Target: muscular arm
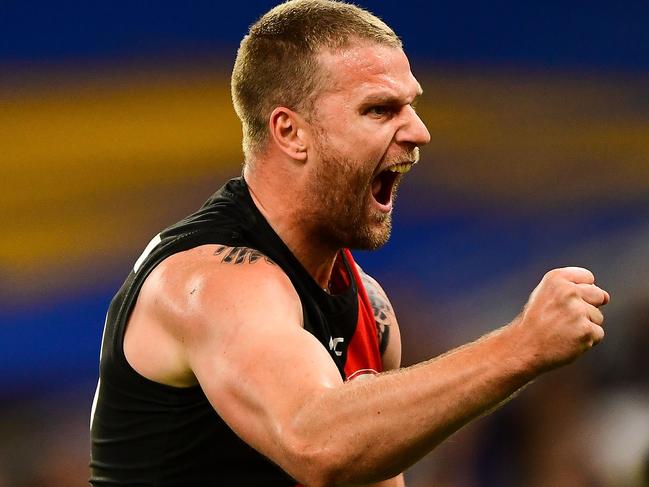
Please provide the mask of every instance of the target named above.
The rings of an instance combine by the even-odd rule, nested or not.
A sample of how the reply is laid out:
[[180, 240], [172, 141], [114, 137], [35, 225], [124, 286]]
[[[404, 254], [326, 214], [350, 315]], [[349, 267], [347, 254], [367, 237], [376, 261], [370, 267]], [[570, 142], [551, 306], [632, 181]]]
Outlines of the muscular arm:
[[310, 486], [341, 485], [375, 482], [397, 475], [460, 427], [500, 403], [539, 373], [571, 360], [601, 339], [601, 314], [596, 306], [609, 299], [579, 270], [551, 276], [537, 288], [523, 314], [510, 325], [468, 345], [416, 366], [385, 373], [366, 380], [343, 383], [325, 348], [301, 326], [301, 305], [288, 279], [279, 268], [261, 259], [250, 265], [209, 265], [201, 260], [220, 257], [207, 254], [168, 267], [160, 298], [176, 304], [166, 319], [181, 351], [178, 368], [189, 368], [219, 414], [246, 441], [302, 483]]

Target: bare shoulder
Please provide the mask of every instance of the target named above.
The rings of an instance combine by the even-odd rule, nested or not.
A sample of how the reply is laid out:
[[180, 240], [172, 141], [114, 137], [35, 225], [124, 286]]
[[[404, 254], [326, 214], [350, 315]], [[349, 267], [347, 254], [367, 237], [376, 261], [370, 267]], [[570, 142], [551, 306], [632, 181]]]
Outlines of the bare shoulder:
[[253, 298], [260, 300], [266, 299], [282, 304], [294, 303], [297, 295], [290, 281], [281, 268], [268, 257], [257, 250], [247, 247], [233, 247], [222, 245], [207, 244], [176, 254], [164, 260], [145, 282], [148, 297], [154, 300], [159, 312], [174, 317], [173, 324], [193, 323], [195, 318], [199, 319], [206, 314], [210, 316], [209, 322], [213, 322], [218, 311], [223, 313], [231, 311], [244, 302]]
[[238, 334], [251, 332], [255, 326], [270, 326], [268, 316], [282, 316], [287, 326], [302, 327], [301, 303], [290, 281], [280, 267], [258, 251], [245, 247], [229, 247], [221, 245], [204, 245], [170, 256], [158, 265], [146, 279], [130, 318], [124, 341], [124, 349], [128, 362], [140, 374], [152, 380], [174, 386], [189, 386], [197, 383], [197, 378], [191, 362], [193, 350], [209, 347], [215, 351], [215, 344], [225, 343]]
[[390, 301], [382, 287], [375, 279], [364, 271], [361, 267], [357, 265], [358, 270], [372, 307], [374, 315], [379, 343], [379, 347], [383, 358], [384, 368], [389, 369], [398, 368], [400, 365], [401, 351], [401, 345], [400, 334], [395, 312]]

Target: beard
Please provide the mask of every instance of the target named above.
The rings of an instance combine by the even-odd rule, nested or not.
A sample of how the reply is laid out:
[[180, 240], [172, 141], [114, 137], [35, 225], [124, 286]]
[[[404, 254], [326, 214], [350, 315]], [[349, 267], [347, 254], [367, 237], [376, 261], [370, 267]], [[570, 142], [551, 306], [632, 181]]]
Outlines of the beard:
[[[305, 213], [304, 224], [309, 226], [314, 236], [332, 248], [345, 248], [367, 250], [374, 250], [385, 244], [390, 236], [392, 224], [391, 213], [384, 213], [373, 208], [371, 188], [374, 172], [378, 163], [372, 164], [367, 161], [355, 160], [336, 151], [324, 133], [320, 132], [316, 138], [316, 148], [322, 159], [315, 170], [310, 186], [307, 206], [310, 210]], [[391, 198], [396, 199], [396, 182]]]

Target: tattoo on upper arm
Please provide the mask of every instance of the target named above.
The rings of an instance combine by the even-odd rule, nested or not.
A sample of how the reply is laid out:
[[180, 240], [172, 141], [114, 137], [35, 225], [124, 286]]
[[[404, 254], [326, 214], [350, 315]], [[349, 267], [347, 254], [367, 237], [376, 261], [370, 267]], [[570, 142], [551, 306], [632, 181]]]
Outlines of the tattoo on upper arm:
[[216, 256], [223, 256], [221, 262], [224, 263], [235, 264], [233, 265], [248, 263], [252, 264], [262, 259], [268, 263], [273, 265], [277, 265], [274, 261], [260, 252], [258, 250], [246, 247], [231, 247], [219, 245], [212, 255]]
[[383, 354], [387, 348], [389, 342], [390, 332], [390, 326], [393, 324], [392, 321], [393, 310], [385, 294], [378, 288], [378, 284], [364, 272], [360, 272], [369, 299], [373, 310], [380, 352]]

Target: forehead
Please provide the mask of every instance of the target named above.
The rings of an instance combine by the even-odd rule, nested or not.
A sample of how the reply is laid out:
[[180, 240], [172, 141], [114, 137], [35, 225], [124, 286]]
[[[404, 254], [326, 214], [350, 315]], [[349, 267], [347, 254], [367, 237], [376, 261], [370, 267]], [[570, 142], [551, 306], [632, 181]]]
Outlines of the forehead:
[[338, 51], [323, 51], [319, 56], [326, 80], [324, 91], [354, 99], [373, 95], [379, 92], [387, 96], [398, 98], [408, 102], [421, 93], [421, 87], [411, 72], [408, 60], [402, 49], [388, 46], [373, 44], [360, 44]]

